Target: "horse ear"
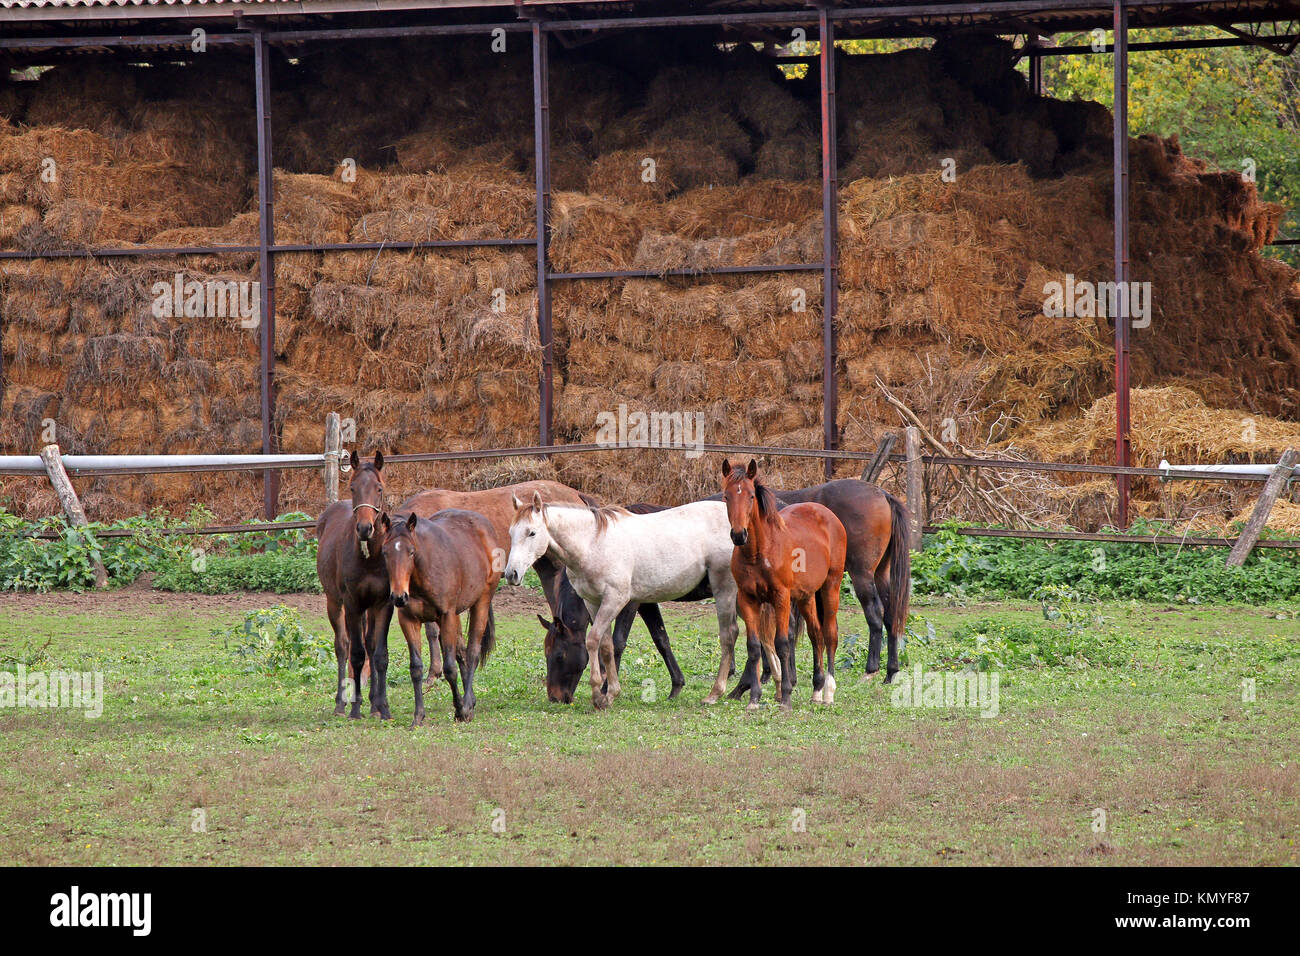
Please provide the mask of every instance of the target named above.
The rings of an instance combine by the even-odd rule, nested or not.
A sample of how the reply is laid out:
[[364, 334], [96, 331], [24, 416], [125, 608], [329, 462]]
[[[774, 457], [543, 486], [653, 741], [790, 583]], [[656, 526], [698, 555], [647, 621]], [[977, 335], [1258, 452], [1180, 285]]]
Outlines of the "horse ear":
[[551, 629], [553, 622], [549, 621], [547, 618], [540, 614], [538, 614], [537, 617], [542, 626], [549, 631]]
[[541, 513], [543, 509], [543, 503], [539, 492], [535, 491], [533, 498], [532, 507], [534, 513]]
[[522, 507], [522, 503], [517, 496], [512, 493], [511, 498], [511, 504], [513, 508], [517, 511]]
[[379, 523], [384, 531], [387, 532], [391, 527], [391, 521], [387, 512], [380, 512], [379, 519]]
[[751, 480], [757, 475], [757, 464], [755, 459], [751, 459], [747, 467], [746, 476]]
[[351, 468], [354, 472], [359, 468], [360, 460], [356, 449], [351, 450], [350, 462]]
[[374, 462], [374, 467], [376, 471], [381, 471], [384, 463], [384, 457], [382, 451], [376, 451]]
[[408, 531], [415, 531], [418, 521], [418, 517], [416, 513], [412, 512], [408, 518], [406, 523]]
[[721, 467], [721, 471], [724, 479], [730, 476], [732, 468], [728, 458], [724, 458]]

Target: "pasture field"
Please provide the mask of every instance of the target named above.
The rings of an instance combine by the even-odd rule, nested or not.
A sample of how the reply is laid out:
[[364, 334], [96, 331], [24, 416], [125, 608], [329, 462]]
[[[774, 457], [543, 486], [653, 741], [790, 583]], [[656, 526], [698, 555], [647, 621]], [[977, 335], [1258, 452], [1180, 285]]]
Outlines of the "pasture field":
[[[287, 602], [317, 634], [329, 635], [319, 595], [172, 596], [137, 587], [105, 594], [0, 596], [0, 666], [104, 671], [104, 712], [97, 720], [69, 710], [0, 709], [0, 864], [814, 864], [1294, 864], [1300, 835], [1300, 628], [1295, 609], [1103, 603], [1093, 637], [1026, 655], [1007, 648], [1026, 634], [1049, 635], [1040, 606], [1025, 602], [947, 606], [916, 602], [904, 667], [992, 653], [1000, 682], [999, 713], [895, 706], [882, 680], [860, 681], [861, 660], [840, 670], [838, 702], [830, 710], [810, 704], [809, 648], [802, 640], [793, 715], [769, 705], [750, 715], [736, 702], [701, 707], [718, 655], [711, 608], [665, 605], [665, 618], [688, 683], [678, 700], [667, 700], [665, 671], [639, 622], [624, 660], [623, 694], [606, 714], [592, 712], [585, 678], [572, 708], [545, 702], [537, 594], [513, 588], [498, 601], [499, 650], [478, 676], [478, 712], [471, 725], [454, 724], [445, 684], [428, 697], [429, 724], [413, 731], [405, 647], [395, 626], [390, 639], [392, 723], [332, 717], [333, 663], [311, 676], [248, 673], [220, 635], [251, 609]], [[850, 635], [866, 632], [861, 615], [851, 604], [841, 610], [842, 660]], [[1254, 702], [1243, 701], [1243, 680], [1254, 679]]]

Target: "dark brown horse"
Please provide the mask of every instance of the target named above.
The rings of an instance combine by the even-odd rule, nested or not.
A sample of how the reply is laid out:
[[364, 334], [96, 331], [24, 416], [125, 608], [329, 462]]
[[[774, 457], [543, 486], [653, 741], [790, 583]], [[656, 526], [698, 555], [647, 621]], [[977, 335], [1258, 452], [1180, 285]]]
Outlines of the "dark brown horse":
[[[384, 508], [383, 455], [380, 451], [371, 462], [362, 462], [353, 450], [350, 502], [340, 501], [329, 506], [319, 517], [316, 527], [318, 542], [317, 569], [326, 601], [326, 611], [334, 632], [338, 675], [335, 714], [344, 714], [351, 703], [350, 717], [360, 718], [360, 684], [367, 674], [367, 648], [373, 645], [376, 633], [386, 634], [391, 618], [388, 578], [381, 552], [382, 538], [375, 525]], [[371, 691], [372, 713], [376, 713], [374, 687], [372, 680]]]
[[[868, 676], [878, 671], [884, 634], [888, 630], [890, 651], [886, 682], [891, 682], [898, 669], [898, 641], [907, 620], [910, 589], [910, 554], [907, 535], [908, 518], [906, 508], [898, 499], [874, 485], [855, 479], [843, 479], [801, 489], [774, 490], [780, 507], [808, 500], [827, 506], [843, 524], [848, 535], [846, 569], [869, 626], [870, 646], [866, 667]], [[547, 694], [552, 701], [570, 702], [588, 661], [584, 635], [590, 622], [585, 606], [561, 573], [559, 580], [559, 608], [554, 621], [542, 620], [546, 630]], [[636, 614], [641, 614], [671, 674], [674, 697], [679, 689], [676, 664], [657, 604], [626, 608], [617, 619], [614, 632], [615, 653], [620, 656]], [[679, 600], [701, 600], [711, 596], [706, 580], [695, 591]], [[744, 677], [729, 696], [738, 700], [750, 687]], [[797, 609], [791, 611], [792, 634], [803, 628]], [[659, 509], [663, 506], [631, 505], [628, 511]], [[769, 668], [762, 661], [762, 676], [765, 681]]]
[[814, 654], [813, 702], [834, 703], [834, 663], [838, 640], [837, 617], [840, 591], [846, 560], [847, 534], [835, 514], [820, 504], [805, 501], [779, 510], [776, 496], [757, 479], [757, 461], [751, 460], [747, 468], [734, 467], [725, 459], [722, 465], [723, 491], [734, 546], [731, 568], [737, 584], [737, 613], [744, 619], [750, 659], [745, 671], [750, 684], [750, 710], [759, 707], [762, 685], [756, 668], [759, 644], [765, 652], [782, 708], [790, 710], [795, 658], [789, 625], [791, 606], [797, 607], [809, 634]]
[[[421, 623], [437, 622], [442, 654], [442, 668], [452, 691], [455, 718], [464, 721], [472, 720], [476, 700], [472, 683], [477, 666], [488, 658], [496, 639], [491, 604], [504, 566], [494, 555], [496, 540], [493, 525], [480, 513], [458, 509], [446, 509], [425, 520], [414, 513], [398, 515], [394, 522], [385, 512], [378, 521], [384, 536], [382, 551], [391, 590], [391, 601], [408, 646], [415, 705], [412, 727], [423, 723], [425, 715], [422, 690], [423, 669], [420, 650]], [[373, 683], [381, 686], [386, 668], [386, 641], [376, 646]], [[462, 641], [459, 615], [469, 610], [468, 638]], [[459, 668], [464, 684], [464, 697], [459, 693], [455, 669]]]

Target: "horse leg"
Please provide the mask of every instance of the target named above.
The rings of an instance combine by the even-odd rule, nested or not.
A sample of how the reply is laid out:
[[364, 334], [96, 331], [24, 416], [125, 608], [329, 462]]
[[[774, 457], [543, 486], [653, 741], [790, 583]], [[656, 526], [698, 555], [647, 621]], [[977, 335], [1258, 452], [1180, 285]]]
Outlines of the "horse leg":
[[[586, 635], [586, 642], [589, 658], [589, 675], [593, 706], [598, 710], [608, 708], [610, 697], [604, 689], [606, 679], [605, 668], [613, 663], [611, 624], [618, 611], [610, 610], [611, 606], [621, 609], [626, 602], [606, 596], [594, 611], [589, 607], [589, 611], [592, 615], [592, 623]], [[617, 675], [612, 673], [609, 677], [611, 690], [617, 686]], [[607, 644], [608, 654], [603, 652]]]
[[462, 707], [464, 721], [468, 722], [473, 719], [476, 697], [473, 688], [474, 675], [481, 658], [484, 638], [489, 622], [490, 603], [492, 596], [492, 590], [485, 590], [484, 596], [471, 608], [466, 649], [465, 688]]
[[335, 715], [346, 715], [347, 705], [356, 691], [355, 672], [350, 672], [350, 644], [343, 609], [334, 599], [327, 597], [327, 615], [334, 633], [337, 673], [336, 698]]
[[850, 572], [854, 590], [862, 606], [869, 629], [869, 648], [866, 666], [866, 678], [872, 678], [880, 669], [880, 656], [884, 632], [884, 619], [883, 604], [880, 598], [875, 579], [866, 571], [854, 570]]
[[440, 643], [438, 626], [436, 622], [427, 622], [424, 627], [429, 653], [429, 665], [426, 672], [425, 681], [425, 690], [431, 690], [442, 677], [443, 664], [439, 644]]
[[425, 714], [423, 695], [423, 684], [424, 670], [421, 656], [422, 630], [420, 622], [399, 612], [398, 617], [399, 624], [408, 647], [410, 674], [413, 686], [415, 708], [411, 728], [424, 724]]
[[[750, 682], [747, 676], [751, 663], [747, 649], [747, 660], [740, 680], [737, 685], [728, 695], [728, 699], [739, 701], [750, 687]], [[802, 626], [802, 621], [796, 609], [792, 609], [791, 616], [791, 623], [792, 645], [796, 641]], [[761, 653], [755, 652], [761, 664], [760, 682], [765, 683], [770, 679], [771, 672], [767, 658]], [[796, 678], [792, 671], [792, 679]], [[733, 675], [735, 671], [734, 665], [732, 671]]]
[[[369, 650], [367, 643], [368, 630], [365, 626], [365, 612], [345, 607], [344, 620], [347, 637], [350, 670], [354, 674], [360, 674], [365, 665]], [[348, 715], [351, 719], [360, 719], [360, 690], [353, 679], [351, 705]], [[372, 674], [371, 689], [372, 698], [374, 691], [374, 682]]]
[[[632, 601], [621, 610], [615, 620], [613, 635], [614, 667], [616, 671], [621, 667], [621, 661], [631, 628], [635, 620], [640, 605]], [[608, 679], [603, 689], [608, 693]]]
[[462, 713], [462, 700], [457, 681], [460, 629], [459, 618], [453, 611], [443, 615], [439, 623], [439, 633], [443, 665], [443, 675], [451, 688], [454, 715], [459, 721]]
[[762, 637], [764, 650], [768, 656], [772, 673], [773, 685], [777, 693], [778, 702], [784, 711], [792, 709], [790, 697], [792, 689], [788, 673], [794, 668], [783, 666], [783, 660], [790, 648], [789, 618], [791, 602], [790, 593], [783, 589], [775, 588], [772, 608], [774, 612], [774, 619], [769, 626], [763, 629]]
[[377, 715], [386, 720], [391, 718], [387, 696], [388, 634], [394, 608], [390, 603], [386, 602], [371, 609], [366, 616], [366, 649], [371, 661], [371, 681], [370, 688], [371, 716]]
[[813, 651], [813, 686], [812, 699], [813, 703], [823, 703], [825, 681], [824, 642], [821, 624], [818, 613], [816, 593], [797, 603], [797, 607], [802, 619], [806, 624]]
[[715, 606], [719, 628], [720, 660], [718, 674], [708, 695], [704, 698], [703, 703], [713, 704], [726, 694], [726, 682], [734, 667], [735, 646], [739, 631], [737, 622], [738, 596], [736, 584], [728, 566], [725, 572], [710, 576], [710, 584], [716, 599]]
[[685, 682], [684, 676], [672, 651], [668, 634], [664, 624], [659, 606], [655, 604], [645, 604], [640, 606], [639, 612], [650, 633], [653, 642], [669, 672], [671, 684], [669, 699], [677, 697]]
[[835, 665], [838, 643], [838, 623], [837, 619], [841, 580], [843, 576], [842, 569], [838, 574], [832, 568], [832, 572], [818, 594], [816, 604], [822, 640], [827, 652], [827, 673], [824, 686], [824, 703], [828, 705], [833, 704], [836, 689], [835, 672]]

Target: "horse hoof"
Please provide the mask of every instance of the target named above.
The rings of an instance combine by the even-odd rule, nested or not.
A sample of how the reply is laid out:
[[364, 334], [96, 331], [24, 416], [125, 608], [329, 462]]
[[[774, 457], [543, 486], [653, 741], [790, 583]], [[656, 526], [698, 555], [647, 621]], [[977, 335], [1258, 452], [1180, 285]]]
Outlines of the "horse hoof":
[[780, 708], [783, 713], [792, 713], [793, 709], [791, 701], [784, 701], [780, 703]]
[[702, 702], [703, 705], [711, 705], [717, 703], [719, 696], [715, 691], [704, 698]]
[[757, 702], [750, 702], [746, 707], [746, 712], [754, 712], [759, 710], [761, 705]]
[[667, 699], [671, 700], [675, 698], [679, 695], [681, 690], [684, 685], [679, 684], [677, 685], [673, 685], [669, 695]]
[[334, 716], [345, 716], [347, 713], [347, 706], [343, 704], [338, 704], [333, 712]]
[[597, 693], [592, 696], [593, 706], [598, 710], [606, 710], [609, 706], [609, 699], [607, 694]]

